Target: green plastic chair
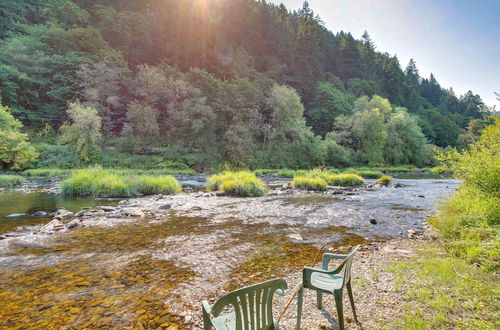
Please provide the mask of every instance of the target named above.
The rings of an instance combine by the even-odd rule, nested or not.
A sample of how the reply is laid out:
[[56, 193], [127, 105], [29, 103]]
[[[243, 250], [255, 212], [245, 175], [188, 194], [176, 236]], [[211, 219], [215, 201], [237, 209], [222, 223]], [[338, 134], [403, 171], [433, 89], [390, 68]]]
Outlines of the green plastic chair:
[[[206, 300], [202, 302], [204, 325], [204, 330], [217, 329], [253, 330], [270, 329], [279, 329], [278, 323], [274, 320], [272, 312], [272, 302], [274, 294], [284, 295], [284, 290], [288, 288], [286, 281], [282, 279], [274, 279], [246, 287], [230, 292], [219, 299], [214, 305], [210, 306]], [[229, 305], [233, 306], [235, 312], [228, 314], [220, 315], [224, 308]]]
[[[355, 321], [358, 322], [354, 304], [351, 283], [351, 269], [353, 258], [355, 253], [359, 248], [359, 244], [347, 255], [332, 254], [328, 253], [323, 255], [322, 264], [322, 269], [317, 269], [306, 267], [303, 270], [303, 282], [298, 294], [297, 309], [297, 321], [296, 328], [300, 330], [303, 298], [303, 289], [306, 288], [317, 291], [317, 305], [320, 310], [322, 307], [322, 294], [325, 293], [334, 295], [337, 310], [339, 327], [342, 330], [344, 329], [343, 308], [342, 295], [344, 286], [347, 288], [348, 293]], [[334, 270], [328, 270], [328, 265], [331, 259], [343, 259], [342, 263]]]

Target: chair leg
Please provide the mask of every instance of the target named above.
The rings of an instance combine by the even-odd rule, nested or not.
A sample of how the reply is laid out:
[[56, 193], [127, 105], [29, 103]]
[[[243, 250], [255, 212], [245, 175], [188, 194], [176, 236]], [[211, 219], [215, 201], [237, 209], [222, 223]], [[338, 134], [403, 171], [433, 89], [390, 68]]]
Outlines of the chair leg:
[[321, 309], [322, 307], [322, 293], [318, 291], [317, 292], [317, 305], [318, 309]]
[[302, 307], [303, 301], [303, 287], [301, 287], [298, 292], [297, 301], [297, 318], [296, 329], [299, 330], [300, 330], [301, 322]]
[[346, 286], [347, 288], [348, 293], [352, 309], [355, 321], [358, 322], [357, 316], [356, 312], [355, 307], [352, 290], [351, 283], [351, 281], [349, 281]]
[[334, 297], [335, 299], [337, 312], [338, 316], [339, 328], [340, 330], [344, 330], [344, 326], [343, 309], [342, 294], [342, 290], [335, 290], [334, 293]]

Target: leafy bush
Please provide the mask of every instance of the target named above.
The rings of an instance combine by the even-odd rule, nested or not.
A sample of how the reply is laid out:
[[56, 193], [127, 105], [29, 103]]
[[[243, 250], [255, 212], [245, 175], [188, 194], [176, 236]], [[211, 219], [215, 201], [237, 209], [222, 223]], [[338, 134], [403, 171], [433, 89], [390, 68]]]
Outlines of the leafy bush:
[[86, 163], [94, 162], [99, 158], [101, 150], [100, 144], [101, 140], [101, 119], [96, 109], [82, 105], [77, 101], [69, 104], [66, 111], [70, 121], [61, 126], [61, 138], [64, 144], [68, 144], [78, 157], [81, 162]]
[[108, 197], [126, 197], [135, 196], [141, 194], [147, 195], [156, 194], [173, 194], [178, 193], [182, 190], [180, 185], [174, 177], [170, 176], [134, 176], [126, 177], [112, 170], [92, 169], [78, 170], [72, 174], [71, 178], [64, 180], [62, 184], [62, 195], [69, 197], [81, 196]]
[[232, 172], [227, 171], [220, 174], [212, 175], [207, 181], [206, 188], [210, 191], [215, 191], [220, 190], [227, 194], [235, 196], [243, 196], [254, 197], [263, 196], [266, 191], [266, 186], [261, 180], [256, 177], [254, 173], [246, 171]]
[[71, 152], [66, 146], [57, 145], [53, 145], [45, 143], [38, 144], [33, 145], [40, 157], [37, 160], [29, 163], [27, 168], [59, 168], [63, 169], [78, 168], [79, 166], [79, 160], [75, 153]]
[[118, 168], [144, 170], [158, 170], [158, 174], [196, 174], [196, 172], [184, 163], [165, 159], [164, 157], [155, 155], [131, 155], [131, 154], [106, 151], [102, 153], [100, 164], [105, 168]]
[[10, 113], [8, 108], [3, 106], [0, 103], [0, 169], [3, 168], [15, 170], [23, 168], [25, 164], [36, 159], [38, 155], [33, 147], [29, 143], [27, 134], [21, 133], [20, 130], [23, 126], [20, 121], [13, 117]]
[[0, 175], [0, 187], [12, 187], [18, 185], [19, 185], [25, 182], [25, 180], [22, 176], [12, 175]]
[[463, 179], [462, 184], [456, 193], [440, 205], [440, 212], [430, 221], [439, 231], [445, 239], [445, 248], [454, 256], [462, 258], [470, 262], [479, 263], [488, 269], [497, 270], [499, 266], [500, 254], [499, 236], [500, 214], [500, 119], [496, 117], [494, 125], [485, 128], [479, 141], [461, 154], [454, 150], [438, 157], [455, 176]]
[[317, 177], [316, 178], [312, 177], [298, 176], [293, 179], [292, 183], [292, 187], [295, 188], [301, 188], [309, 190], [313, 190], [324, 191], [326, 190], [328, 185], [326, 181], [324, 179]]
[[382, 184], [386, 186], [391, 182], [393, 178], [391, 176], [385, 175], [381, 177], [375, 181], [375, 183], [379, 183]]

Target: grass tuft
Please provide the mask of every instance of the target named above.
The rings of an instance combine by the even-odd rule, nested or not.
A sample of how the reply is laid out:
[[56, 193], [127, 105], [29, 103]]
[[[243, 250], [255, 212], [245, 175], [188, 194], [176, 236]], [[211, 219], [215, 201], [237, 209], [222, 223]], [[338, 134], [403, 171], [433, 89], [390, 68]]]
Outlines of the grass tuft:
[[171, 195], [179, 193], [182, 191], [182, 187], [174, 177], [170, 176], [141, 176], [134, 178], [134, 185], [139, 193], [146, 195], [151, 195], [160, 194]]
[[4, 187], [9, 188], [14, 186], [19, 185], [25, 182], [26, 181], [22, 176], [12, 175], [0, 175], [0, 187]]
[[300, 188], [310, 190], [324, 191], [327, 190], [328, 183], [323, 179], [318, 177], [312, 177], [298, 176], [293, 179], [292, 183], [292, 187], [295, 188]]
[[175, 194], [181, 192], [182, 188], [175, 178], [171, 176], [125, 176], [117, 172], [110, 170], [92, 169], [75, 171], [70, 178], [63, 181], [62, 186], [62, 195], [69, 197], [84, 196], [105, 197], [129, 197], [141, 194], [145, 195], [162, 194]]
[[392, 177], [388, 175], [384, 175], [375, 181], [375, 183], [379, 183], [386, 186], [391, 182], [393, 178]]
[[254, 197], [263, 196], [266, 191], [266, 186], [261, 180], [257, 178], [255, 174], [251, 172], [245, 171], [233, 172], [227, 171], [219, 174], [213, 175], [207, 180], [206, 189], [210, 191], [215, 191], [219, 190], [229, 195], [245, 197]]

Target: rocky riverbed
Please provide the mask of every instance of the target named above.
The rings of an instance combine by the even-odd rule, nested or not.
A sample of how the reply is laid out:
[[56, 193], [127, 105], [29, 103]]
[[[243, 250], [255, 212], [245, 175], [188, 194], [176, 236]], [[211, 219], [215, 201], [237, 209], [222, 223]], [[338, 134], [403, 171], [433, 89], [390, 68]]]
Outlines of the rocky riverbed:
[[[174, 196], [156, 196], [128, 199], [108, 205], [103, 200], [101, 205], [78, 211], [60, 210], [43, 224], [25, 225], [13, 233], [6, 233], [0, 241], [0, 298], [7, 306], [0, 311], [0, 327], [14, 327], [20, 325], [31, 327], [90, 327], [197, 328], [201, 326], [200, 302], [204, 299], [213, 300], [230, 290], [274, 277], [283, 277], [288, 280], [292, 291], [301, 268], [312, 261], [319, 247], [326, 241], [332, 250], [363, 243], [365, 252], [396, 237], [417, 237], [433, 205], [453, 191], [457, 184], [455, 180], [427, 180], [397, 180], [399, 188], [385, 187], [346, 189], [335, 188], [321, 194], [289, 189], [286, 182], [268, 182], [273, 188], [268, 195], [258, 198], [236, 198], [198, 191], [188, 192]], [[316, 327], [310, 320], [304, 326]]]

